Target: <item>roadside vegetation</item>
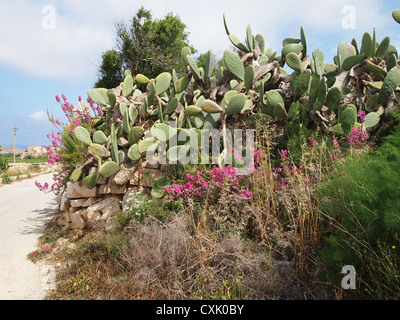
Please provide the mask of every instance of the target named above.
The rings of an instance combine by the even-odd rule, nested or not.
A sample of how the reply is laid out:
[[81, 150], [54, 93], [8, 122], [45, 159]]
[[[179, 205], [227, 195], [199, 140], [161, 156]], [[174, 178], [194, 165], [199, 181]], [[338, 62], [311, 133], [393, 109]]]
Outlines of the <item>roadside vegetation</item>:
[[44, 156], [36, 157], [28, 155], [27, 157], [23, 159], [18, 155], [15, 159], [16, 167], [13, 167], [14, 159], [13, 155], [6, 154], [1, 156], [0, 157], [0, 173], [1, 177], [0, 184], [8, 184], [15, 180], [18, 180], [24, 178], [29, 178], [48, 169], [47, 166], [42, 165], [47, 165], [48, 157]]
[[[360, 48], [354, 38], [351, 44], [340, 42], [334, 63], [325, 62], [321, 49], [308, 53], [303, 27], [299, 39], [288, 38], [283, 41], [282, 55], [264, 47], [263, 36], [252, 36], [250, 26], [246, 31], [246, 42], [242, 43], [230, 34], [225, 20], [226, 31], [236, 50], [227, 50], [218, 68], [209, 51], [201, 68], [191, 56], [191, 48], [183, 47], [181, 58], [188, 68], [182, 77], [164, 72], [154, 79], [141, 74], [135, 76], [127, 69], [121, 88], [111, 91], [104, 88], [89, 90], [88, 105], [79, 98], [79, 108], [72, 106], [65, 96], [57, 97], [68, 120], [65, 124], [51, 119], [61, 130], [53, 136], [52, 144], [57, 146], [48, 162], [61, 164], [58, 183], [45, 191], [62, 192], [71, 178], [93, 188], [102, 173], [103, 164], [114, 169], [113, 174], [123, 165], [138, 165], [149, 149], [162, 142], [160, 132], [195, 131], [206, 128], [217, 128], [226, 134], [226, 128], [254, 129], [255, 135], [249, 174], [242, 175], [241, 151], [226, 144], [226, 135], [220, 151], [231, 160], [214, 164], [177, 164], [147, 192], [131, 192], [128, 204], [115, 216], [120, 226], [110, 233], [90, 230], [74, 230], [58, 225], [57, 220], [50, 222], [39, 246], [53, 249], [45, 256], [57, 266], [57, 288], [48, 295], [48, 299], [296, 299], [379, 299], [390, 300], [399, 298], [400, 218], [400, 124], [399, 102], [400, 70], [397, 51], [386, 36], [378, 43], [375, 33], [365, 33]], [[343, 267], [349, 265], [356, 269], [356, 289], [346, 290], [341, 284]], [[172, 119], [178, 126], [174, 131], [165, 122]], [[395, 10], [392, 17], [400, 24], [400, 10]], [[97, 160], [84, 165], [89, 156]], [[151, 132], [153, 137], [147, 138], [143, 132]]]

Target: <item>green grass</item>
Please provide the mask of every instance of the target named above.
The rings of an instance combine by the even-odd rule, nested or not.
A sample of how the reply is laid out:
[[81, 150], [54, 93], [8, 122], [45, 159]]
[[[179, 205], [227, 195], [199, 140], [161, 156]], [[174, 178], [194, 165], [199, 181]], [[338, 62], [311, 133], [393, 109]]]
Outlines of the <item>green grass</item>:
[[[26, 159], [16, 158], [15, 161], [17, 163], [43, 163], [47, 162], [48, 158], [44, 158], [30, 159]], [[15, 163], [13, 157], [6, 157], [7, 160], [9, 164]]]

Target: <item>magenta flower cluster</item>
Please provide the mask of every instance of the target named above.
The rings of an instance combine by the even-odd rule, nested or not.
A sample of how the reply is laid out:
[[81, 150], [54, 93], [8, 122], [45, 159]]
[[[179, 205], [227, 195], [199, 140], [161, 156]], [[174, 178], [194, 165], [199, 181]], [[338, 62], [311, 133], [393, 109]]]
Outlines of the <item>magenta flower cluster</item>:
[[342, 150], [342, 149], [336, 137], [333, 137], [332, 140], [333, 145], [334, 149], [331, 155], [331, 159], [333, 162], [332, 166], [334, 169], [335, 165], [335, 162], [339, 162], [342, 160], [344, 160], [344, 156]]
[[58, 128], [58, 132], [49, 134], [47, 136], [52, 143], [46, 147], [48, 158], [48, 163], [54, 165], [60, 165], [61, 171], [53, 175], [54, 183], [50, 186], [47, 182], [43, 185], [38, 182], [34, 182], [40, 191], [51, 192], [58, 194], [62, 191], [63, 187], [67, 181], [68, 173], [68, 164], [64, 163], [62, 159], [62, 151], [65, 146], [63, 142], [62, 134], [66, 129], [73, 133], [75, 128], [82, 125], [89, 125], [92, 118], [90, 111], [92, 110], [95, 117], [101, 115], [101, 108], [95, 105], [93, 101], [89, 98], [87, 100], [88, 105], [82, 102], [82, 97], [78, 96], [79, 108], [76, 107], [68, 101], [67, 97], [63, 93], [60, 99], [59, 95], [55, 97], [56, 101], [61, 104], [61, 108], [68, 122], [65, 123], [51, 117], [50, 121]]
[[[90, 114], [90, 109], [86, 105], [82, 103], [82, 99], [79, 95], [78, 101], [79, 99], [80, 108], [75, 107], [74, 105], [68, 102], [67, 98], [63, 93], [62, 98], [62, 102], [59, 96], [56, 96], [56, 101], [60, 103], [61, 108], [65, 115], [68, 120], [69, 128], [70, 132], [74, 133], [74, 128], [78, 127], [84, 123], [88, 124], [92, 118]], [[97, 116], [101, 115], [101, 108], [95, 105], [93, 101], [89, 98], [87, 98], [87, 102], [88, 102], [96, 117]], [[54, 120], [56, 124], [65, 128], [68, 124], [62, 123], [58, 120]]]
[[183, 184], [174, 183], [169, 187], [164, 187], [164, 189], [169, 195], [171, 199], [176, 199], [181, 198], [193, 200], [196, 196], [199, 197], [204, 196], [209, 191], [220, 191], [223, 189], [232, 193], [241, 195], [247, 198], [252, 198], [252, 192], [242, 186], [247, 180], [243, 175], [238, 174], [238, 169], [233, 167], [232, 165], [220, 168], [218, 167], [214, 167], [210, 170], [199, 170], [194, 174], [186, 174]]
[[366, 114], [366, 112], [364, 111], [358, 111], [358, 115], [360, 118], [360, 122], [363, 123], [365, 122]]
[[347, 137], [348, 143], [356, 148], [360, 148], [362, 146], [363, 142], [367, 141], [369, 138], [370, 137], [367, 131], [363, 131], [362, 132], [361, 127], [356, 128], [358, 129], [352, 128], [351, 134]]
[[52, 192], [56, 195], [58, 195], [61, 193], [63, 184], [64, 184], [65, 180], [68, 175], [68, 171], [62, 171], [53, 175], [53, 179], [54, 183], [50, 186], [46, 181], [42, 186], [42, 184], [36, 181], [35, 184], [38, 188], [40, 191], [47, 192]]
[[164, 190], [170, 195], [171, 199], [180, 198], [186, 198], [184, 199], [192, 198], [196, 196], [201, 196], [208, 188], [208, 184], [202, 176], [202, 170], [198, 170], [196, 175], [186, 174], [186, 182], [182, 184], [173, 183], [170, 187], [164, 187]]

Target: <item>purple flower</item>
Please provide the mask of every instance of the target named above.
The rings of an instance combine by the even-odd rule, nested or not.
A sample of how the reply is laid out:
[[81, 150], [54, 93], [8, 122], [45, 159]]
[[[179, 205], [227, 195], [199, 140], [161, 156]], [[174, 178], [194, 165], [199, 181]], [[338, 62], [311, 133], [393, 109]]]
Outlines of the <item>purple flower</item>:
[[248, 198], [251, 198], [252, 196], [252, 192], [248, 190], [244, 190], [243, 192], [242, 190], [242, 195]]
[[359, 111], [358, 114], [360, 118], [360, 122], [363, 123], [365, 122], [366, 115], [365, 111]]
[[333, 137], [332, 141], [335, 149], [339, 150], [341, 149], [336, 137]]

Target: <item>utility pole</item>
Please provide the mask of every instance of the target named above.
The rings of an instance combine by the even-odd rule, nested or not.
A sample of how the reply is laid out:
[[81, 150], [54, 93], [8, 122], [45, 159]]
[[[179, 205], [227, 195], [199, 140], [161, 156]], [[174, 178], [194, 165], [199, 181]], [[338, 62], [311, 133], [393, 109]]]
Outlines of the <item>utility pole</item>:
[[16, 142], [16, 133], [18, 129], [15, 125], [13, 129], [14, 131], [14, 151], [13, 149], [14, 153], [14, 158], [13, 156], [14, 163], [14, 167], [15, 165], [15, 156], [16, 152], [15, 148]]

